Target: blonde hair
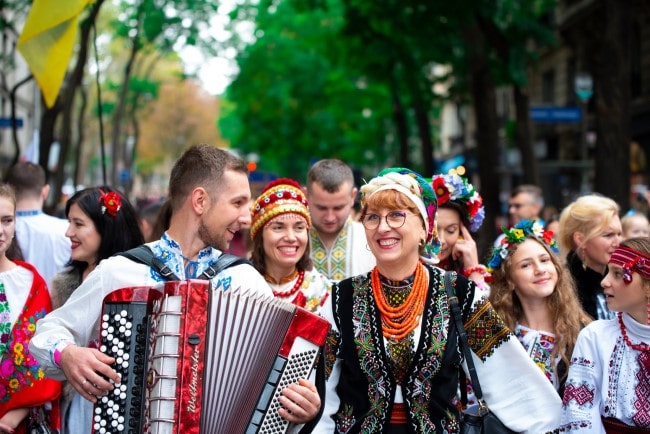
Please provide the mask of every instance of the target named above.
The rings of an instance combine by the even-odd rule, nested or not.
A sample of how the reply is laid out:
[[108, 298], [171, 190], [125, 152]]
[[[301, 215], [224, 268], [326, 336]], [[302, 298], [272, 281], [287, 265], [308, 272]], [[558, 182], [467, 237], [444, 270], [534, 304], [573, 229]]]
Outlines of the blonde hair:
[[631, 228], [634, 222], [639, 220], [647, 226], [648, 230], [650, 230], [650, 222], [644, 214], [636, 212], [638, 213], [630, 214], [626, 215], [621, 218], [621, 224], [623, 236], [625, 238], [630, 238], [628, 232]]
[[577, 246], [573, 238], [574, 233], [579, 232], [583, 234], [585, 242], [596, 237], [602, 229], [618, 216], [620, 209], [618, 204], [613, 200], [604, 196], [596, 194], [591, 194], [580, 197], [570, 204], [562, 211], [559, 221], [559, 230], [557, 236], [557, 240], [561, 250], [565, 254], [572, 250], [576, 250]]
[[[546, 300], [552, 317], [556, 342], [552, 352], [553, 359], [559, 356], [568, 368], [578, 334], [583, 327], [591, 321], [590, 317], [583, 309], [579, 300], [573, 278], [561, 258], [550, 249], [548, 245], [530, 233], [524, 240], [532, 240], [540, 244], [549, 254], [558, 276], [557, 282], [553, 292]], [[508, 255], [494, 272], [490, 291], [489, 300], [496, 311], [512, 331], [523, 316], [523, 307], [514, 289], [511, 266], [514, 253], [522, 243], [513, 243], [509, 249]], [[565, 378], [559, 378], [562, 383]]]

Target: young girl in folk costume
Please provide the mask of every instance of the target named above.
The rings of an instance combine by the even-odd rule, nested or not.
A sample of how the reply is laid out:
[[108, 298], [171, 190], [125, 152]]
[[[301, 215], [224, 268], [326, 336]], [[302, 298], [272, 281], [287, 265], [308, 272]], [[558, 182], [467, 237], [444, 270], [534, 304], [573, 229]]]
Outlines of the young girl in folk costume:
[[[120, 252], [136, 247], [144, 242], [138, 224], [136, 212], [125, 196], [108, 186], [86, 188], [77, 192], [66, 202], [65, 213], [69, 223], [66, 235], [71, 241], [72, 248], [70, 264], [53, 278], [52, 291], [55, 308], [62, 306], [100, 261]], [[86, 433], [90, 431], [93, 404], [75, 391], [69, 383], [65, 381], [63, 395], [61, 400], [62, 422], [62, 434]], [[77, 315], [84, 315], [82, 311]]]
[[251, 237], [253, 242], [251, 260], [256, 269], [263, 274], [272, 289], [275, 296], [311, 311], [318, 311], [330, 294], [331, 282], [315, 269], [310, 258], [309, 239], [309, 231], [311, 223], [307, 200], [298, 183], [292, 179], [282, 178], [268, 184], [254, 203], [252, 209]]
[[582, 330], [578, 337], [571, 361], [563, 402], [562, 432], [589, 433], [650, 433], [650, 237], [626, 239], [611, 255], [608, 265], [609, 271], [601, 282], [609, 309], [616, 312], [615, 319], [595, 321]]
[[45, 282], [33, 266], [21, 261], [8, 259], [7, 252], [14, 238], [15, 220], [15, 198], [12, 190], [7, 185], [0, 185], [0, 373], [0, 432], [17, 433], [25, 433], [30, 419], [38, 414], [46, 416], [46, 423], [56, 430], [59, 426], [58, 406], [56, 401], [60, 394], [61, 387], [59, 382], [44, 378], [43, 372], [29, 351], [28, 345], [36, 329], [36, 322], [51, 310], [50, 296]]
[[482, 198], [467, 179], [454, 172], [444, 175], [435, 175], [432, 179], [432, 186], [438, 200], [437, 225], [441, 246], [438, 266], [446, 270], [456, 271], [473, 280], [481, 290], [489, 290], [487, 283], [491, 278], [485, 266], [479, 263], [477, 246], [471, 234], [477, 232], [483, 222], [485, 214]]
[[530, 356], [562, 396], [570, 358], [579, 332], [585, 324], [590, 321], [588, 314], [581, 307], [571, 275], [559, 257], [555, 241], [551, 232], [544, 229], [538, 221], [524, 220], [509, 229], [503, 228], [504, 237], [501, 244], [494, 250], [489, 265], [493, 271], [493, 280], [491, 284], [489, 299], [497, 312], [515, 334]]
[[[432, 265], [427, 256], [436, 248], [436, 197], [429, 181], [409, 169], [392, 168], [384, 170], [362, 187], [362, 220], [368, 245], [376, 258], [376, 266], [371, 272], [345, 279], [333, 285], [332, 294], [320, 313], [332, 324], [332, 333], [326, 347], [326, 399], [323, 412], [315, 433], [432, 433], [443, 434], [460, 432], [460, 425], [457, 393], [462, 362], [458, 336], [452, 323], [443, 270]], [[458, 298], [478, 375], [487, 405], [506, 426], [517, 431], [537, 434], [555, 429], [559, 423], [561, 400], [552, 387], [471, 280], [454, 273], [453, 289]]]

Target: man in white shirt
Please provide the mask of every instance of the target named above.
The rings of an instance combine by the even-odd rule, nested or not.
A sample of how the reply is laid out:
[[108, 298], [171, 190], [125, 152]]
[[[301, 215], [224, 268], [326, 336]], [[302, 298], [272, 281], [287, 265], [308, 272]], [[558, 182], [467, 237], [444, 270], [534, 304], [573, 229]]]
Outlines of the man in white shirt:
[[[169, 227], [161, 239], [148, 244], [155, 257], [164, 262], [180, 280], [198, 278], [228, 247], [236, 232], [251, 225], [249, 205], [251, 195], [245, 162], [227, 151], [208, 145], [197, 145], [188, 149], [172, 168], [169, 184], [169, 199], [173, 210]], [[164, 280], [154, 269], [147, 265], [134, 262], [122, 256], [114, 256], [103, 261], [93, 270], [63, 306], [39, 321], [37, 331], [30, 343], [30, 350], [48, 376], [57, 379], [66, 379], [87, 401], [94, 402], [114, 388], [108, 380], [119, 383], [120, 378], [110, 366], [112, 358], [91, 347], [98, 342], [99, 321], [104, 297], [115, 289], [137, 286], [151, 286]], [[286, 387], [282, 392], [280, 415], [291, 422], [304, 423], [314, 418], [320, 407], [320, 399], [314, 385], [302, 383]], [[212, 289], [226, 291], [232, 288], [248, 289], [272, 296], [271, 290], [261, 275], [249, 264], [241, 264], [226, 269], [211, 279]]]
[[355, 185], [352, 169], [342, 161], [335, 159], [325, 159], [317, 162], [309, 169], [307, 176], [307, 194], [312, 224], [310, 232], [311, 246], [311, 257], [317, 270], [332, 280], [336, 281], [370, 271], [375, 266], [375, 258], [367, 247], [364, 225], [350, 218], [358, 190]]
[[16, 197], [16, 236], [25, 261], [35, 266], [35, 267], [50, 287], [51, 278], [57, 273], [71, 260], [71, 246], [70, 239], [65, 236], [68, 226], [67, 220], [54, 217], [43, 212], [43, 205], [49, 193], [50, 187], [46, 182], [46, 175], [44, 169], [39, 165], [29, 162], [20, 162], [10, 168], [6, 181], [14, 190]]

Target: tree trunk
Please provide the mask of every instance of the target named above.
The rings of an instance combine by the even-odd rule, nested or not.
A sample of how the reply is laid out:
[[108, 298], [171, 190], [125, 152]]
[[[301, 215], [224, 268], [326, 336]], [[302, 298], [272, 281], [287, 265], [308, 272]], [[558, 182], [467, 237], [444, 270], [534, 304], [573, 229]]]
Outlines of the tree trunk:
[[523, 171], [523, 183], [540, 185], [538, 165], [531, 139], [530, 116], [530, 106], [529, 97], [520, 86], [513, 86], [516, 117], [516, 126], [515, 139], [521, 154], [522, 167]]
[[61, 129], [62, 133], [59, 139], [60, 151], [57, 171], [55, 175], [53, 192], [55, 205], [61, 200], [62, 188], [65, 178], [65, 163], [70, 146], [72, 117], [70, 113], [74, 105], [74, 97], [82, 81], [88, 55], [91, 31], [104, 0], [96, 0], [93, 4], [88, 15], [82, 22], [80, 26], [79, 48], [75, 65], [72, 71], [67, 77], [53, 108], [44, 107], [41, 123], [39, 164], [43, 167], [47, 167], [51, 145], [55, 140], [55, 129], [58, 116], [63, 113], [64, 117]]
[[397, 78], [394, 71], [390, 77], [390, 83], [389, 81], [392, 103], [392, 116], [395, 124], [399, 145], [399, 165], [402, 167], [410, 167], [409, 149], [408, 142], [409, 137], [407, 117], [401, 100]]
[[[127, 170], [126, 163], [127, 159], [125, 141], [122, 135], [122, 124], [127, 104], [127, 98], [129, 91], [129, 82], [131, 78], [135, 60], [140, 49], [139, 34], [139, 27], [141, 23], [138, 23], [136, 34], [132, 37], [130, 54], [125, 67], [119, 94], [112, 120], [111, 140], [112, 154], [112, 183], [115, 185], [122, 184], [119, 175], [120, 170]], [[142, 2], [138, 14], [138, 20], [141, 20], [142, 14]]]
[[594, 189], [618, 202], [624, 212], [630, 207], [630, 176], [629, 163], [630, 123], [629, 117], [630, 107], [630, 77], [629, 64], [630, 30], [632, 22], [632, 0], [603, 0], [598, 19], [602, 25], [601, 38], [598, 49], [590, 51], [594, 57], [594, 97], [596, 117], [598, 121], [596, 127], [597, 139]]
[[468, 68], [477, 126], [476, 132], [480, 182], [480, 192], [484, 201], [486, 216], [485, 223], [481, 227], [477, 243], [480, 258], [486, 257], [493, 241], [496, 237], [496, 228], [494, 223], [499, 211], [500, 193], [499, 177], [494, 173], [499, 164], [499, 153], [498, 122], [496, 107], [496, 94], [495, 85], [490, 73], [489, 62], [486, 54], [488, 50], [483, 45], [484, 40], [476, 23], [470, 23], [464, 32], [465, 45], [469, 48], [468, 59]]

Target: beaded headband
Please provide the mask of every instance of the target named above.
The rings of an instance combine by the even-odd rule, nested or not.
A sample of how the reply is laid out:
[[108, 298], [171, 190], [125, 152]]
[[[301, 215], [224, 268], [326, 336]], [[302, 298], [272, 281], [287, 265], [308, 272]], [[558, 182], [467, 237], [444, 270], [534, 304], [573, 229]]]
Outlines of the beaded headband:
[[120, 196], [117, 192], [111, 191], [107, 193], [100, 188], [98, 190], [100, 194], [99, 201], [101, 204], [101, 208], [102, 214], [108, 213], [111, 217], [116, 217], [118, 213], [122, 206], [122, 201]]
[[491, 258], [488, 264], [488, 271], [490, 272], [499, 267], [508, 256], [510, 252], [511, 247], [524, 241], [528, 235], [532, 235], [545, 244], [555, 253], [559, 252], [556, 242], [553, 236], [553, 232], [545, 229], [539, 221], [527, 220], [522, 220], [516, 224], [511, 228], [502, 227], [503, 234], [506, 235], [502, 239], [500, 244], [494, 248]]
[[449, 202], [454, 202], [466, 209], [468, 213], [469, 221], [469, 232], [476, 232], [480, 227], [485, 217], [485, 212], [482, 198], [467, 179], [455, 173], [435, 175], [432, 179], [432, 186], [437, 198], [439, 207]]
[[310, 227], [311, 221], [308, 206], [308, 202], [300, 186], [296, 181], [286, 178], [281, 178], [270, 182], [265, 188], [260, 195], [255, 201], [251, 209], [252, 215], [252, 222], [250, 232], [253, 239], [257, 232], [268, 222], [279, 215], [291, 213], [304, 217]]
[[427, 234], [424, 248], [428, 255], [435, 256], [440, 249], [440, 243], [437, 236], [435, 217], [437, 209], [437, 199], [429, 182], [419, 174], [407, 168], [388, 168], [382, 170], [378, 175], [360, 188], [362, 202], [366, 200], [378, 191], [387, 190], [395, 190], [407, 196], [417, 207], [425, 223]]
[[621, 267], [623, 271], [623, 280], [625, 284], [630, 284], [632, 281], [632, 273], [636, 272], [646, 279], [650, 279], [650, 256], [644, 254], [628, 247], [624, 246], [619, 246], [612, 254], [609, 260], [609, 263], [617, 265]]

